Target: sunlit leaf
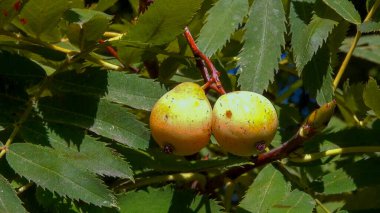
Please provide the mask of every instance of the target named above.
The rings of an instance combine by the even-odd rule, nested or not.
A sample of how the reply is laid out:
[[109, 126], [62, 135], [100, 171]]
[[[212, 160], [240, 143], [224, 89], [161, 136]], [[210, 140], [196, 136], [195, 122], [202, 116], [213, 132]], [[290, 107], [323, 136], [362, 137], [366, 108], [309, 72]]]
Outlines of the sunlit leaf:
[[81, 130], [76, 128], [60, 125], [54, 125], [54, 131], [37, 122], [29, 122], [24, 124], [21, 130], [21, 133], [24, 139], [29, 142], [38, 143], [49, 144], [56, 150], [62, 153], [62, 157], [67, 159], [69, 161], [74, 162], [77, 166], [103, 176], [109, 176], [127, 178], [133, 179], [133, 174], [129, 164], [120, 157], [114, 150], [107, 148], [105, 143], [100, 142], [93, 138], [87, 135]]
[[[362, 36], [358, 42], [356, 47], [353, 53], [353, 56], [379, 64], [380, 64], [380, 36], [375, 34], [373, 35], [368, 35]], [[348, 52], [349, 49], [353, 41], [353, 38], [346, 38], [343, 43], [343, 44], [340, 49], [344, 52]]]
[[[215, 4], [207, 13], [208, 15], [206, 21], [201, 30], [199, 36], [197, 40], [197, 44], [200, 49], [205, 55], [209, 56], [213, 55], [216, 51], [221, 49], [242, 21], [245, 16], [247, 15], [249, 6], [247, 0], [232, 1], [228, 0], [218, 0]], [[214, 27], [216, 26], [224, 26], [222, 27]]]
[[175, 37], [181, 33], [186, 25], [201, 6], [202, 0], [194, 0], [190, 1], [184, 0], [177, 0], [174, 2], [170, 0], [162, 0], [158, 1], [155, 1], [144, 14], [140, 16], [137, 25], [129, 30], [127, 35], [122, 38], [117, 44], [121, 44], [134, 42], [138, 44], [141, 43], [147, 43], [155, 45], [163, 44], [175, 39]]
[[241, 208], [247, 211], [252, 212], [265, 212], [272, 208], [279, 202], [283, 199], [290, 190], [290, 186], [281, 173], [277, 170], [271, 165], [267, 165], [258, 175], [251, 186], [249, 188], [239, 206]]
[[11, 167], [20, 175], [34, 182], [38, 185], [51, 191], [56, 192], [63, 196], [67, 196], [76, 200], [80, 200], [100, 206], [115, 206], [115, 201], [113, 195], [107, 190], [106, 186], [102, 184], [102, 182], [90, 173], [78, 168], [64, 158], [60, 157], [60, 153], [51, 149], [36, 145], [25, 143], [15, 143], [10, 146], [6, 156], [6, 158]]
[[284, 35], [286, 30], [285, 25], [285, 12], [281, 1], [275, 0], [256, 0], [251, 7], [249, 15], [249, 19], [245, 26], [246, 30], [244, 40], [245, 40], [242, 52], [239, 55], [240, 59], [239, 63], [241, 67], [240, 74], [238, 81], [242, 90], [253, 91], [261, 94], [268, 86], [270, 81], [273, 81], [275, 72], [278, 67], [278, 63], [281, 52], [281, 47], [285, 44]]
[[354, 24], [360, 24], [361, 22], [360, 14], [359, 13], [355, 8], [352, 2], [351, 2], [347, 0], [323, 0], [324, 3], [334, 10], [342, 17], [346, 20]]

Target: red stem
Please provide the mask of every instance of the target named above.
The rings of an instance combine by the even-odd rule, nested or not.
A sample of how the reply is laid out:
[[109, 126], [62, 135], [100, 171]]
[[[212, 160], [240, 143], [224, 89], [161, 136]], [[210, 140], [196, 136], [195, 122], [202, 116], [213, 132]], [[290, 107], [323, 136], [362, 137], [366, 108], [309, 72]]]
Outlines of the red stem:
[[[215, 90], [219, 93], [221, 94], [225, 94], [226, 93], [220, 81], [219, 77], [219, 73], [211, 61], [205, 54], [200, 51], [195, 42], [188, 28], [189, 27], [185, 27], [184, 36], [188, 42], [191, 49], [196, 59], [198, 68], [199, 68], [205, 81], [205, 83], [212, 80], [212, 84], [210, 84], [210, 88], [214, 89]], [[210, 79], [209, 74], [207, 68], [211, 70], [211, 77]], [[207, 67], [206, 69], [205, 64]]]

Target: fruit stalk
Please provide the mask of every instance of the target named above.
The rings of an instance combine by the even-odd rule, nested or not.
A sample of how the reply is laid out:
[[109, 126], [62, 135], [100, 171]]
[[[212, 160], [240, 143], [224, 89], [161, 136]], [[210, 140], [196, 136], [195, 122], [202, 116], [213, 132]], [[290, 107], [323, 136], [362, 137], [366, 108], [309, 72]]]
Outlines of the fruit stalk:
[[[206, 83], [211, 81], [210, 88], [215, 90], [216, 91], [220, 94], [224, 94], [226, 93], [220, 81], [219, 77], [219, 73], [211, 61], [205, 54], [200, 51], [195, 42], [188, 28], [189, 27], [185, 27], [184, 36], [188, 42], [190, 47], [197, 62], [197, 65], [201, 72], [205, 82]], [[211, 77], [209, 76], [208, 69], [211, 70]], [[206, 65], [207, 67], [204, 66]]]

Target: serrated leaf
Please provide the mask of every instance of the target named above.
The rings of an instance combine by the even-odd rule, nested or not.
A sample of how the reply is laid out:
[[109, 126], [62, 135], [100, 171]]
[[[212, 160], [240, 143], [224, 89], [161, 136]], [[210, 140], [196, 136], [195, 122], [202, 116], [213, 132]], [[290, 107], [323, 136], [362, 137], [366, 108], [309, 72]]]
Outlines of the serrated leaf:
[[311, 60], [314, 55], [327, 39], [329, 35], [334, 28], [338, 23], [336, 15], [334, 11], [329, 8], [320, 6], [316, 12], [313, 16], [311, 22], [307, 25], [301, 25], [295, 28], [291, 28], [292, 30], [292, 40], [293, 54], [295, 55], [295, 59], [297, 67], [301, 73], [305, 65]]
[[129, 112], [128, 109], [120, 105], [111, 103], [102, 99], [95, 99], [91, 97], [83, 96], [78, 96], [73, 94], [69, 94], [63, 97], [45, 97], [39, 101], [39, 108], [42, 113], [43, 119], [51, 122], [71, 125], [87, 129], [97, 134], [114, 140], [120, 143], [125, 144], [133, 148], [145, 149], [149, 146], [150, 134], [148, 130], [143, 123], [136, 120], [134, 115]]
[[[356, 47], [353, 53], [353, 56], [361, 58], [365, 60], [371, 61], [375, 63], [380, 64], [380, 36], [376, 34], [372, 35], [368, 35], [362, 36], [358, 42]], [[347, 53], [353, 41], [353, 40], [352, 36], [351, 38], [346, 38], [343, 43], [343, 44], [340, 48], [340, 50]]]
[[239, 207], [247, 211], [252, 212], [266, 212], [270, 209], [276, 204], [283, 199], [290, 190], [290, 186], [288, 182], [284, 178], [282, 174], [271, 165], [267, 165], [258, 175], [251, 186], [249, 188], [245, 196], [241, 202]]
[[380, 22], [370, 21], [366, 22], [365, 22], [361, 24], [360, 24], [358, 29], [363, 33], [377, 32], [380, 31]]
[[215, 4], [207, 13], [206, 21], [201, 30], [199, 36], [197, 40], [197, 44], [199, 48], [205, 55], [210, 57], [217, 51], [221, 49], [229, 39], [231, 35], [237, 28], [247, 14], [249, 6], [247, 0], [232, 1], [228, 0], [218, 0]]
[[121, 151], [118, 149], [129, 161], [134, 171], [139, 170], [143, 170], [145, 171], [150, 170], [170, 172], [187, 172], [202, 171], [206, 171], [213, 168], [227, 168], [239, 166], [241, 165], [252, 164], [249, 160], [233, 156], [225, 157], [211, 158], [207, 161], [203, 160], [195, 160], [189, 161], [180, 156], [170, 155], [163, 155], [161, 150], [151, 150], [145, 153], [130, 149], [124, 149]]
[[[172, 212], [197, 212], [201, 213], [212, 212], [221, 212], [221, 207], [217, 205], [216, 201], [210, 199], [205, 195], [197, 195], [193, 192], [195, 191], [187, 190], [174, 189], [168, 185], [164, 187], [155, 189], [153, 188], [149, 188], [146, 190], [133, 191], [125, 193], [118, 198], [120, 209], [121, 212], [140, 213]], [[149, 205], [146, 204], [149, 199]]]
[[296, 189], [291, 192], [281, 201], [276, 204], [271, 208], [269, 212], [272, 213], [284, 213], [282, 212], [291, 213], [308, 212], [312, 212], [315, 206], [315, 202], [313, 198], [308, 194], [298, 190]]
[[347, 33], [347, 32], [349, 29], [350, 24], [347, 22], [340, 22], [333, 30], [330, 35], [328, 39], [327, 44], [329, 48], [331, 60], [331, 67], [334, 68], [339, 65], [340, 65], [341, 62], [339, 61], [338, 54], [340, 51], [339, 49], [342, 44], [342, 43], [346, 37]]
[[65, 19], [70, 22], [68, 29], [67, 35], [71, 43], [77, 45], [80, 49], [84, 49], [84, 48], [94, 44], [100, 39], [108, 27], [109, 22], [111, 19], [113, 17], [102, 12], [86, 9], [78, 9], [74, 8], [66, 11], [65, 15]]
[[23, 206], [21, 201], [17, 195], [15, 190], [12, 187], [8, 181], [1, 175], [0, 176], [0, 212], [5, 213], [16, 213], [14, 212], [21, 213], [25, 213], [27, 212]]
[[342, 169], [339, 169], [335, 171], [327, 174], [328, 175], [323, 176], [321, 180], [322, 181], [324, 190], [323, 193], [328, 194], [337, 194], [345, 192], [349, 192], [355, 190], [356, 186], [354, 182], [346, 172]]
[[[363, 94], [365, 87], [365, 85], [361, 83], [350, 85], [347, 81], [343, 86], [343, 94], [344, 102], [338, 102], [338, 104], [343, 105], [345, 105], [343, 107], [347, 108], [351, 111], [350, 112], [357, 116], [360, 120], [365, 118], [369, 109], [364, 103]], [[349, 115], [352, 116], [352, 114]]]
[[286, 30], [285, 25], [285, 12], [281, 1], [277, 0], [256, 0], [251, 7], [249, 15], [249, 19], [246, 25], [246, 30], [244, 39], [245, 41], [242, 52], [239, 55], [240, 59], [239, 63], [241, 67], [240, 74], [238, 81], [242, 90], [253, 91], [253, 92], [262, 93], [268, 86], [270, 81], [273, 81], [275, 71], [278, 67], [278, 63], [281, 52], [281, 47], [285, 45], [284, 34]]
[[36, 145], [25, 143], [15, 143], [10, 146], [6, 156], [7, 161], [15, 172], [42, 187], [59, 194], [63, 196], [67, 196], [72, 199], [79, 200], [99, 206], [115, 206], [115, 201], [113, 196], [102, 183], [102, 182], [90, 173], [75, 166], [67, 161], [67, 159], [59, 157], [60, 153], [52, 149]]
[[324, 45], [308, 63], [304, 68], [302, 75], [303, 84], [306, 89], [311, 95], [312, 97], [316, 97], [317, 102], [320, 106], [333, 100], [333, 86], [332, 69], [330, 65], [330, 58], [329, 51], [326, 45]]
[[137, 109], [141, 109], [149, 111], [160, 97], [167, 92], [163, 85], [150, 79], [142, 78], [134, 74], [128, 74], [117, 72], [107, 72], [97, 69], [87, 69], [86, 71], [80, 74], [70, 72], [66, 72], [56, 75], [52, 80], [54, 89], [58, 90], [61, 92], [73, 92], [76, 94], [90, 95], [96, 97], [102, 97], [106, 100], [130, 106]]
[[371, 78], [370, 78], [363, 92], [363, 96], [364, 102], [367, 106], [373, 110], [377, 116], [378, 117], [380, 118], [380, 101], [379, 103], [380, 97], [380, 90], [375, 79]]
[[355, 8], [352, 2], [351, 2], [347, 0], [324, 0], [322, 1], [335, 11], [343, 18], [349, 22], [350, 22], [357, 25], [361, 23], [361, 18], [359, 13]]
[[161, 0], [153, 3], [149, 8], [139, 19], [137, 24], [129, 30], [127, 35], [117, 42], [118, 44], [122, 44], [125, 40], [127, 44], [131, 42], [142, 43], [148, 43], [154, 45], [158, 45], [167, 43], [176, 38], [176, 36], [180, 34], [196, 12], [201, 7], [202, 0], [195, 0], [191, 1], [183, 0], [177, 0], [174, 2], [170, 0]]
[[21, 133], [25, 140], [37, 144], [49, 144], [56, 150], [62, 153], [62, 157], [67, 159], [69, 161], [74, 162], [77, 166], [90, 171], [96, 174], [108, 176], [133, 179], [133, 172], [130, 168], [130, 164], [125, 161], [113, 150], [107, 147], [105, 143], [100, 142], [93, 138], [87, 135], [80, 129], [67, 126], [57, 125], [54, 126], [54, 131], [45, 126], [41, 123], [34, 121], [29, 121], [22, 126]]
[[65, 0], [49, 1], [51, 0], [35, 0], [31, 1], [28, 1], [22, 9], [19, 15], [20, 19], [21, 20], [17, 19], [12, 22], [18, 27], [30, 35], [37, 38], [43, 39], [46, 37], [50, 37], [52, 32], [57, 29], [58, 24], [65, 11], [69, 6], [69, 2]]

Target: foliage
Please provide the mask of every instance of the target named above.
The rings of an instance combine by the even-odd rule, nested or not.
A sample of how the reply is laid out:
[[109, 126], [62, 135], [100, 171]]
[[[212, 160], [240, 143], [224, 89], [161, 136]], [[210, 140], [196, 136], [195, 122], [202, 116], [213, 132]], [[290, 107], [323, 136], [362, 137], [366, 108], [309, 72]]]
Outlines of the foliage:
[[[378, 196], [380, 192], [379, 172], [380, 90], [380, 69], [379, 0], [367, 0], [365, 5], [360, 1], [338, 0], [192, 0], [120, 1], [114, 0], [69, 1], [61, 0], [0, 0], [0, 212], [277, 212], [347, 212], [380, 211]], [[212, 82], [218, 76], [226, 91], [247, 90], [263, 94], [275, 105], [279, 117], [280, 127], [268, 152], [250, 158], [234, 156], [221, 150], [212, 136], [209, 145], [195, 155], [183, 157], [165, 154], [151, 138], [149, 126], [149, 115], [154, 103], [171, 88], [182, 82], [191, 81], [202, 85], [208, 80], [201, 69], [206, 57], [216, 68], [220, 75], [208, 65]], [[207, 95], [212, 105], [220, 95], [211, 88]], [[186, 26], [196, 39], [196, 44], [182, 35]], [[204, 55], [193, 50], [197, 45]]]

